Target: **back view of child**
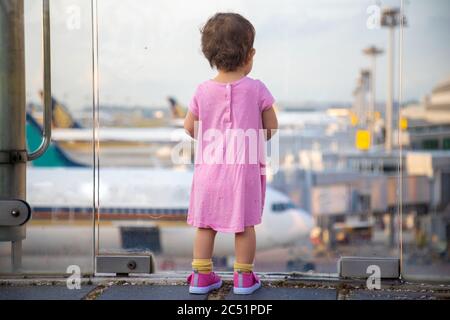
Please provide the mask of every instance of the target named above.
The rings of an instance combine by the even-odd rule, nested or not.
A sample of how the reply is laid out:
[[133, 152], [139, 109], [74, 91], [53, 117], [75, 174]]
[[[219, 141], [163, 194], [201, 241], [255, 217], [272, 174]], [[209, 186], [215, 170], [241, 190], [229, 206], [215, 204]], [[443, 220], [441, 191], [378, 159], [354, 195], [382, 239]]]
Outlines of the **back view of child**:
[[[277, 120], [273, 107], [274, 99], [262, 82], [247, 77], [251, 70], [255, 53], [253, 46], [255, 31], [251, 23], [239, 14], [231, 13], [217, 13], [207, 21], [202, 30], [202, 50], [210, 65], [218, 70], [217, 76], [200, 84], [189, 106], [189, 111], [185, 120], [185, 130], [198, 140], [193, 180], [187, 222], [197, 228], [194, 244], [192, 268], [193, 272], [188, 278], [191, 293], [204, 294], [221, 286], [222, 282], [219, 276], [212, 272], [212, 259], [215, 236], [217, 232], [235, 233], [234, 294], [250, 294], [261, 286], [260, 280], [253, 272], [256, 243], [254, 226], [260, 223], [264, 204], [266, 184], [264, 169], [264, 156], [261, 150], [261, 140], [270, 139], [271, 132], [277, 129]], [[264, 128], [265, 136], [259, 136]]]

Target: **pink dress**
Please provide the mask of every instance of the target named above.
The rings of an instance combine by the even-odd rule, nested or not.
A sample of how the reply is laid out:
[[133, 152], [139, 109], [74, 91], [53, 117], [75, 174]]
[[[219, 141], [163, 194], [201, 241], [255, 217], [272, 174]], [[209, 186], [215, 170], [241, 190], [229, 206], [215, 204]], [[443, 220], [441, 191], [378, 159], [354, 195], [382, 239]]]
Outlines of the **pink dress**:
[[[189, 106], [189, 110], [199, 119], [199, 135], [197, 139], [197, 148], [187, 221], [190, 225], [203, 228], [211, 228], [217, 231], [235, 233], [244, 231], [244, 227], [260, 224], [262, 215], [265, 197], [266, 181], [264, 170], [265, 157], [262, 146], [265, 142], [260, 134], [262, 129], [262, 111], [273, 106], [274, 99], [269, 91], [261, 81], [245, 77], [227, 84], [209, 80], [199, 85]], [[257, 151], [255, 156], [255, 142]]]

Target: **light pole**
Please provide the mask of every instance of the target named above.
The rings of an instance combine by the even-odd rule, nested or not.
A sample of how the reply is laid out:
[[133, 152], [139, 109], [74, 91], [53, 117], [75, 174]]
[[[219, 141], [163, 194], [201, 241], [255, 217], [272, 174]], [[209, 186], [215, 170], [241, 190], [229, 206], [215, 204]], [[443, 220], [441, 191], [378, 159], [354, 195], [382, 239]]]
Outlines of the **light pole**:
[[368, 94], [367, 94], [370, 88], [370, 83], [371, 71], [367, 69], [362, 69], [360, 72], [361, 81], [362, 93], [362, 98], [361, 96], [362, 101], [361, 108], [362, 106], [361, 113], [361, 123], [363, 123], [365, 127], [366, 126], [369, 118], [367, 110], [367, 98]]
[[394, 85], [394, 56], [395, 34], [395, 28], [400, 25], [406, 25], [406, 20], [405, 16], [401, 13], [399, 8], [386, 8], [382, 10], [381, 22], [381, 26], [389, 28], [388, 52], [387, 50], [388, 58], [388, 70], [387, 93], [386, 101], [385, 120], [385, 127], [386, 131], [385, 138], [385, 149], [387, 153], [391, 152], [392, 148], [392, 117], [393, 107]]
[[364, 49], [363, 53], [371, 58], [371, 65], [370, 88], [371, 92], [369, 112], [370, 118], [369, 128], [371, 139], [371, 145], [373, 145], [373, 141], [374, 123], [375, 119], [376, 99], [376, 62], [377, 56], [382, 54], [385, 51], [375, 46], [371, 46]]

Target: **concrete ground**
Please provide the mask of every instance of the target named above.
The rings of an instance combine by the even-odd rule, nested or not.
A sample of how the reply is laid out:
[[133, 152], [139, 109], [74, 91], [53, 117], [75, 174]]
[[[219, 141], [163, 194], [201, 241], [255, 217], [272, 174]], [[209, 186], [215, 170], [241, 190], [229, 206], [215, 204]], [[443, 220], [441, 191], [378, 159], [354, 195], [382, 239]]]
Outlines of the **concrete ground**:
[[81, 289], [67, 289], [66, 283], [67, 279], [63, 277], [36, 276], [0, 278], [0, 300], [126, 300], [270, 300], [417, 300], [429, 300], [450, 299], [450, 284], [407, 282], [396, 280], [382, 281], [381, 290], [368, 290], [363, 280], [344, 280], [329, 276], [308, 276], [292, 274], [260, 274], [264, 286], [252, 295], [248, 296], [241, 296], [232, 294], [232, 273], [220, 273], [224, 281], [223, 287], [206, 295], [190, 295], [185, 281], [186, 273], [173, 273], [119, 277], [103, 275], [92, 277], [86, 276], [81, 279]]

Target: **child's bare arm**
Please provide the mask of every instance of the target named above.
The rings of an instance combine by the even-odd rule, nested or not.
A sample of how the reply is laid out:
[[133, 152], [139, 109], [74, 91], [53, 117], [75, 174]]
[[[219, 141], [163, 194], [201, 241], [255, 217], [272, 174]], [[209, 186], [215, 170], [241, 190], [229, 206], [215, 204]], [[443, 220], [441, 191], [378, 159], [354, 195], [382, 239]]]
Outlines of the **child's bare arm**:
[[194, 129], [195, 121], [198, 121], [198, 119], [192, 112], [188, 111], [184, 122], [184, 127], [186, 132], [193, 138], [195, 138], [194, 135], [195, 134]]
[[273, 106], [262, 112], [262, 119], [263, 127], [266, 131], [266, 140], [270, 140], [272, 136], [276, 133], [276, 131], [278, 128], [278, 122], [276, 114], [274, 110]]

